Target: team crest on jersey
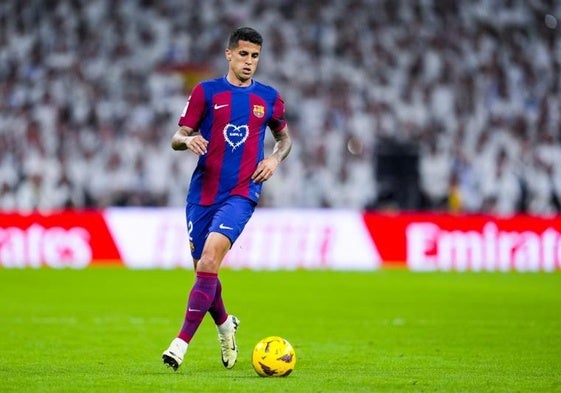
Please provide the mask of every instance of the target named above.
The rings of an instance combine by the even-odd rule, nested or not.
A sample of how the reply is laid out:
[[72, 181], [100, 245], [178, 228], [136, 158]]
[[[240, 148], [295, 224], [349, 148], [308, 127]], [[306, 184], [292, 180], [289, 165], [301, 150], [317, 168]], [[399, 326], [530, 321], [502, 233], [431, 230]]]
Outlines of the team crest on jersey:
[[249, 132], [249, 128], [247, 125], [243, 125], [237, 126], [233, 124], [229, 123], [224, 127], [223, 132], [224, 137], [226, 141], [232, 148], [234, 150], [245, 142], [248, 136]]
[[255, 117], [261, 118], [264, 116], [265, 112], [264, 106], [260, 105], [253, 105], [253, 113]]

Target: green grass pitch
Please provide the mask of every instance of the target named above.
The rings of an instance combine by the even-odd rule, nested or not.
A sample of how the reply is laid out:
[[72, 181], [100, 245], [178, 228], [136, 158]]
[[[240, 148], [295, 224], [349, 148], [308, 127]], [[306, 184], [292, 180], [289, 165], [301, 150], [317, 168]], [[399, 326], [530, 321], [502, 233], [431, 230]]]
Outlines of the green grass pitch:
[[[122, 268], [94, 268], [85, 270], [0, 270], [0, 392], [408, 392], [561, 392], [561, 274], [479, 273], [415, 273], [399, 270], [384, 270], [372, 272], [294, 271], [265, 272], [224, 270], [221, 274], [227, 308], [242, 320], [237, 336], [240, 349], [238, 364], [228, 371], [221, 364], [215, 328], [208, 316], [192, 342], [182, 367], [175, 373], [161, 364], [161, 354], [180, 327], [188, 290], [192, 285], [193, 273], [187, 270], [129, 270]], [[271, 335], [282, 335], [294, 345], [297, 355], [296, 370], [287, 378], [260, 378], [252, 368], [250, 359], [253, 346], [259, 339]]]

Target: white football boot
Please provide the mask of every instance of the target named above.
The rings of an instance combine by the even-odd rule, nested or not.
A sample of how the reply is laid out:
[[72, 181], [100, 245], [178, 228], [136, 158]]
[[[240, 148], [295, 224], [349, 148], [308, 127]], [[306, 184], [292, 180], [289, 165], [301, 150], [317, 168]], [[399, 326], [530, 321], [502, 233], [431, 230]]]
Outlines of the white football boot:
[[172, 340], [168, 349], [163, 352], [162, 357], [163, 363], [169, 367], [173, 368], [174, 372], [178, 369], [182, 362], [185, 354], [187, 350], [188, 344], [183, 340], [179, 338], [176, 338]]
[[222, 325], [218, 326], [218, 339], [220, 343], [222, 358], [222, 362], [225, 367], [229, 369], [235, 366], [238, 353], [238, 347], [235, 339], [235, 335], [240, 322], [235, 316], [229, 315], [227, 320]]

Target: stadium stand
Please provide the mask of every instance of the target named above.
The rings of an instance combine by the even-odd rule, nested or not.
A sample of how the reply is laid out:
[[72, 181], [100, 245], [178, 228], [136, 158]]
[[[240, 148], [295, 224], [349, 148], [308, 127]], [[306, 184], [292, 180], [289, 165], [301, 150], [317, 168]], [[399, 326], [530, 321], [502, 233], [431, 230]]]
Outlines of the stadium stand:
[[[135, 0], [9, 0], [0, 5], [0, 209], [38, 209], [120, 206], [181, 206], [196, 157], [171, 151], [169, 141], [188, 94], [188, 83], [200, 68], [216, 76], [225, 71], [223, 38], [231, 28], [249, 24], [262, 32], [266, 41], [257, 78], [278, 87], [285, 99], [295, 142], [293, 153], [265, 188], [262, 206], [432, 210], [444, 210], [506, 214], [518, 212], [545, 215], [561, 212], [561, 44], [558, 21], [561, 16], [561, 2], [550, 0], [403, 1], [391, 0], [308, 1], [242, 0], [225, 1]], [[407, 185], [394, 166], [407, 156]]]

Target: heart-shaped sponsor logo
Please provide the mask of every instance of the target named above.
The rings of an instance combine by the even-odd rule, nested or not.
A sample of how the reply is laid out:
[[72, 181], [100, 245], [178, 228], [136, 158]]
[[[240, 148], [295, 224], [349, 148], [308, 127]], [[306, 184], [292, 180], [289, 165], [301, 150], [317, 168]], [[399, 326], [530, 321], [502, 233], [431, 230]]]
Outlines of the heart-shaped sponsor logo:
[[246, 140], [249, 133], [249, 129], [247, 125], [242, 125], [238, 126], [231, 124], [227, 124], [224, 128], [223, 133], [225, 139], [230, 146], [234, 149], [238, 147], [243, 144]]

